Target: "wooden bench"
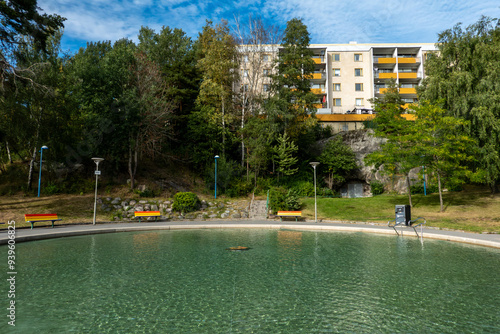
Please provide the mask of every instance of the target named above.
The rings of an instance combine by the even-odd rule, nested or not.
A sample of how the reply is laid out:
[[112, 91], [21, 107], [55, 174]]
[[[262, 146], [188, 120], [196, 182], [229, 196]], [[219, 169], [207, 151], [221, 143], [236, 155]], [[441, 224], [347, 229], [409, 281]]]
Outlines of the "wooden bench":
[[57, 214], [52, 213], [50, 214], [25, 214], [25, 221], [31, 223], [31, 229], [33, 229], [34, 222], [51, 221], [52, 223], [52, 229], [54, 226], [54, 221], [58, 221], [62, 220], [58, 218]]
[[282, 221], [283, 217], [295, 217], [296, 222], [300, 216], [301, 218], [302, 216], [302, 212], [300, 211], [278, 211], [277, 216], [280, 217], [281, 222]]
[[160, 211], [135, 211], [134, 213], [134, 217], [137, 218], [137, 217], [139, 218], [139, 222], [141, 222], [141, 218], [144, 217], [155, 217], [155, 221], [157, 221], [157, 218], [161, 216]]

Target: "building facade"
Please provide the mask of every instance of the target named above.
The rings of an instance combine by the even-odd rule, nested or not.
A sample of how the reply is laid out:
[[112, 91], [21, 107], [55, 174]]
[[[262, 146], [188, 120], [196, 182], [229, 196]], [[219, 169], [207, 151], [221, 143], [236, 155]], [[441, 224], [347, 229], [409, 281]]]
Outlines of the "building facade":
[[[363, 127], [363, 122], [374, 117], [370, 99], [382, 96], [385, 92], [391, 79], [395, 80], [399, 87], [399, 91], [404, 101], [408, 104], [416, 102], [417, 97], [416, 88], [425, 76], [424, 65], [427, 55], [437, 51], [434, 43], [367, 44], [359, 44], [355, 42], [345, 44], [309, 45], [314, 55], [315, 68], [311, 82], [311, 89], [318, 97], [315, 105], [317, 109], [316, 116], [322, 125], [332, 127], [335, 132], [358, 129]], [[266, 75], [272, 72], [272, 62], [279, 50], [279, 46], [267, 46], [264, 52], [250, 52], [242, 66], [242, 89], [249, 89], [250, 86], [265, 92], [269, 84], [269, 80]], [[253, 72], [262, 72], [263, 78], [256, 84], [250, 80]], [[266, 67], [253, 70], [257, 67], [248, 60], [255, 60], [256, 54], [258, 59], [264, 63]]]

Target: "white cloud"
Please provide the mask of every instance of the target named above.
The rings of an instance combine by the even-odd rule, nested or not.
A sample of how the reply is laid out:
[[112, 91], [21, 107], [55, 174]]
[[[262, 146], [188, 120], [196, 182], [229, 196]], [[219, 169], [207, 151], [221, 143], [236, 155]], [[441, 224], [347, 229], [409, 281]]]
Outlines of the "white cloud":
[[56, 13], [67, 18], [63, 40], [80, 40], [82, 46], [87, 41], [116, 40], [122, 38], [130, 38], [135, 40], [141, 26], [148, 26], [155, 29], [165, 26], [182, 29], [190, 36], [196, 38], [208, 18], [216, 22], [223, 18], [233, 22], [235, 15], [244, 21], [250, 14], [254, 17], [260, 16], [275, 26], [285, 27], [287, 21], [295, 17], [300, 17], [308, 27], [313, 43], [346, 43], [353, 40], [369, 43], [380, 42], [435, 42], [439, 32], [452, 27], [460, 21], [467, 25], [477, 21], [481, 15], [500, 16], [498, 0], [471, 1], [467, 0], [359, 0], [355, 2], [340, 0], [253, 0], [245, 1], [211, 0], [81, 0], [39, 0], [38, 5], [48, 13]]

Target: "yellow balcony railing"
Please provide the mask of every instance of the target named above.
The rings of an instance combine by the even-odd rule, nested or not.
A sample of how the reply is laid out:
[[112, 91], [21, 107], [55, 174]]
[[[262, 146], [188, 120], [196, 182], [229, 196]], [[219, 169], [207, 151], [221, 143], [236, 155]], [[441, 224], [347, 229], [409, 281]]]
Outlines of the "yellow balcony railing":
[[322, 73], [313, 73], [312, 78], [313, 79], [322, 79]]
[[325, 90], [324, 89], [312, 88], [311, 91], [312, 93], [317, 94], [325, 94]]
[[417, 73], [415, 72], [400, 72], [399, 74], [399, 78], [402, 79], [416, 79], [417, 77]]
[[399, 91], [400, 94], [416, 94], [416, 88], [400, 88]]
[[319, 109], [321, 109], [323, 107], [321, 103], [317, 103], [319, 104], [313, 104], [314, 108]]
[[323, 64], [324, 62], [324, 58], [317, 57], [313, 57], [312, 60], [313, 60], [315, 64]]
[[402, 57], [398, 58], [398, 63], [414, 64], [415, 63], [420, 62], [420, 58], [413, 58]]
[[378, 73], [378, 78], [381, 79], [395, 79], [397, 78], [397, 74], [395, 73]]
[[396, 62], [396, 58], [389, 58], [379, 57], [381, 58], [376, 57], [375, 59], [374, 57], [374, 63], [385, 64], [395, 64]]

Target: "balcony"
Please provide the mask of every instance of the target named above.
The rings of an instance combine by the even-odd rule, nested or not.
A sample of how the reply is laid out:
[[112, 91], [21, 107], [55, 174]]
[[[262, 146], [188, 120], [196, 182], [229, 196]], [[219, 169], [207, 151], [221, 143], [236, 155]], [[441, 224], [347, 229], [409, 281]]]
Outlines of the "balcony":
[[398, 57], [398, 63], [403, 64], [413, 64], [420, 63], [420, 58], [406, 57]]
[[325, 57], [323, 56], [315, 56], [317, 57], [312, 57], [312, 61], [313, 60], [315, 64], [324, 64], [325, 62]]
[[381, 79], [395, 79], [397, 78], [397, 74], [395, 73], [389, 72], [391, 73], [377, 73], [375, 77]]
[[416, 72], [400, 72], [399, 74], [399, 78], [402, 79], [417, 79], [418, 77]]
[[323, 79], [323, 74], [321, 73], [313, 73], [312, 75], [312, 79], [315, 80], [319, 80]]
[[311, 88], [311, 92], [318, 95], [325, 94], [325, 90], [320, 88]]
[[400, 94], [409, 94], [416, 95], [416, 88], [400, 88], [399, 91]]
[[395, 64], [396, 62], [396, 58], [390, 57], [377, 57], [375, 56], [373, 60], [374, 63], [377, 64]]

